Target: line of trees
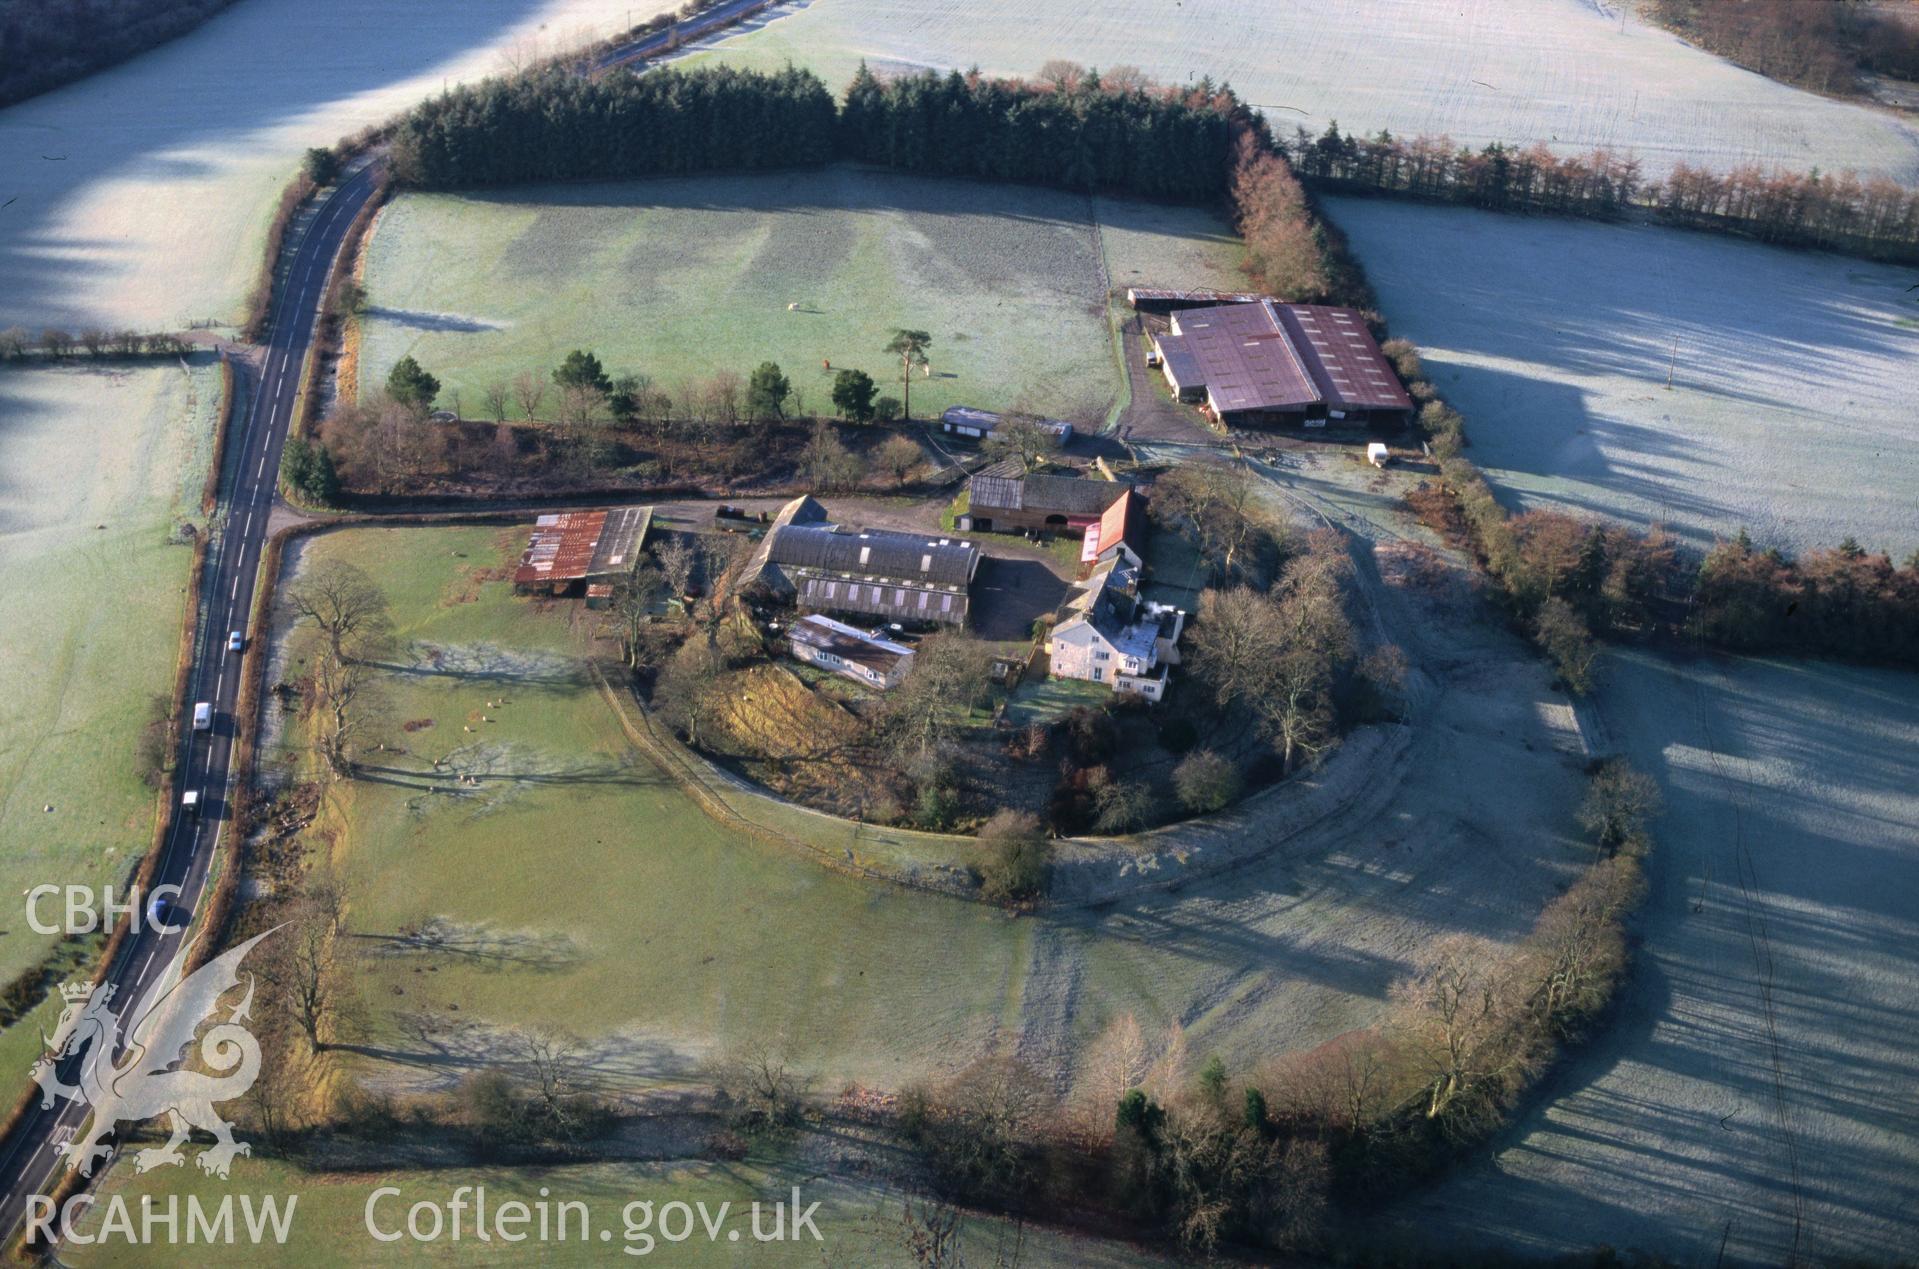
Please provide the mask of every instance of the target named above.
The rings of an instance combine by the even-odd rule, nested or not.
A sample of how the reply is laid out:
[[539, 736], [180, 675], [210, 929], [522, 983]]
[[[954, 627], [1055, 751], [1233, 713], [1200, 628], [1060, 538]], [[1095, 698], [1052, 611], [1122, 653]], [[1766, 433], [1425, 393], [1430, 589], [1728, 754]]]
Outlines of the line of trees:
[[1227, 87], [1204, 80], [1188, 90], [1150, 85], [1135, 68], [1119, 67], [1102, 74], [1068, 62], [1051, 62], [1036, 81], [989, 78], [978, 73], [920, 74], [880, 80], [863, 63], [847, 91], [839, 120], [842, 156], [904, 170], [1102, 190], [1183, 201], [1215, 201], [1225, 191], [1240, 134], [1265, 134], [1265, 123]]
[[1664, 629], [1731, 651], [1777, 651], [1919, 665], [1919, 550], [1897, 567], [1888, 554], [1871, 554], [1852, 538], [1794, 561], [1777, 550], [1759, 550], [1743, 529], [1734, 541], [1718, 543], [1696, 567], [1682, 559], [1674, 540], [1658, 525], [1642, 531], [1543, 508], [1512, 516], [1500, 505], [1480, 470], [1455, 452], [1456, 428], [1449, 433], [1437, 483], [1415, 491], [1408, 499], [1428, 525], [1468, 541], [1517, 621], [1552, 659], [1566, 687], [1579, 694], [1594, 686], [1599, 649], [1595, 636], [1629, 637]]
[[1468, 205], [1494, 210], [1611, 219], [1640, 208], [1676, 226], [1738, 233], [1774, 244], [1821, 248], [1902, 261], [1919, 260], [1919, 193], [1883, 176], [1864, 180], [1855, 173], [1796, 172], [1745, 165], [1722, 174], [1679, 162], [1664, 181], [1646, 179], [1636, 155], [1600, 148], [1583, 155], [1559, 155], [1542, 143], [1524, 147], [1493, 142], [1476, 151], [1441, 136], [1395, 137], [1385, 129], [1370, 137], [1341, 133], [1335, 120], [1317, 137], [1299, 128], [1283, 148], [1300, 176], [1331, 189]]
[[883, 80], [862, 64], [838, 106], [816, 76], [791, 68], [771, 75], [721, 68], [636, 74], [622, 69], [591, 80], [554, 68], [457, 89], [416, 107], [396, 125], [390, 166], [397, 180], [428, 188], [794, 165], [848, 158], [906, 171], [1042, 184], [1232, 207], [1250, 248], [1250, 270], [1258, 284], [1297, 300], [1366, 303], [1363, 278], [1340, 268], [1264, 119], [1229, 87], [1206, 78], [1184, 88], [1155, 85], [1131, 66], [1092, 71], [1073, 62], [1053, 61], [1033, 80], [933, 71]]
[[228, 6], [234, 0], [11, 0], [0, 8], [0, 107], [20, 101], [113, 65], [185, 33]]
[[790, 68], [770, 74], [711, 66], [690, 72], [665, 67], [640, 76], [624, 70], [589, 79], [559, 68], [459, 87], [414, 107], [395, 126], [389, 167], [401, 183], [431, 188], [780, 167], [826, 162], [834, 155], [835, 105], [823, 83], [809, 72]]
[[1897, 6], [1833, 3], [1807, 3], [1803, 0], [1742, 0], [1738, 4], [1707, 0], [1655, 0], [1646, 8], [1653, 20], [1716, 54], [1765, 76], [1818, 92], [1852, 95], [1867, 89], [1859, 71], [1874, 71], [1906, 79], [1919, 78], [1919, 26]]
[[1056, 1111], [1037, 1073], [1014, 1058], [983, 1058], [941, 1085], [909, 1087], [901, 1093], [897, 1127], [922, 1157], [941, 1197], [1019, 1210], [1099, 1209], [1207, 1255], [1234, 1245], [1308, 1251], [1322, 1247], [1334, 1207], [1362, 1210], [1496, 1133], [1564, 1046], [1588, 1034], [1609, 1006], [1629, 963], [1625, 922], [1645, 894], [1642, 861], [1652, 846], [1648, 825], [1659, 811], [1658, 787], [1646, 776], [1615, 760], [1595, 769], [1578, 817], [1595, 842], [1592, 865], [1541, 912], [1527, 936], [1508, 946], [1468, 934], [1445, 937], [1417, 950], [1380, 1023], [1310, 1050], [1287, 1052], [1235, 1073], [1218, 1055], [1196, 1062], [1177, 1023], [1149, 1036], [1131, 1013], [1114, 1016], [1085, 1051], [1075, 1100]]
[[769, 74], [717, 67], [694, 70], [616, 71], [592, 80], [555, 69], [455, 89], [404, 115], [395, 131], [391, 169], [402, 182], [437, 188], [516, 182], [799, 165], [846, 157], [904, 170], [1105, 190], [1188, 201], [1213, 201], [1225, 194], [1243, 135], [1268, 143], [1265, 122], [1230, 90], [1206, 80], [1188, 90], [1153, 86], [1130, 67], [1099, 74], [1069, 63], [1052, 63], [1039, 81], [929, 72], [883, 80], [862, 65], [839, 108], [816, 75], [792, 68]]
[[37, 354], [51, 361], [65, 361], [83, 355], [97, 361], [151, 357], [177, 357], [189, 351], [188, 341], [171, 333], [144, 333], [128, 329], [110, 330], [93, 326], [74, 333], [63, 328], [47, 327], [35, 335], [23, 327], [15, 326], [0, 330], [0, 362], [20, 361]]
[[1744, 651], [1774, 650], [1919, 665], [1919, 550], [1897, 568], [1887, 554], [1871, 555], [1850, 537], [1837, 548], [1813, 551], [1796, 561], [1775, 550], [1758, 551], [1743, 530], [1735, 541], [1718, 544], [1704, 559], [1698, 573], [1690, 630], [1715, 646]]

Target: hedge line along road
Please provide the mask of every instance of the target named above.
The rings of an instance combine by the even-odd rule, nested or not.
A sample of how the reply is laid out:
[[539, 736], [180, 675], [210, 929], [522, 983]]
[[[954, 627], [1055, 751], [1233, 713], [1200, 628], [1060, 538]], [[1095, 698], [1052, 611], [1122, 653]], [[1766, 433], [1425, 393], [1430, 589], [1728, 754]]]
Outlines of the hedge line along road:
[[[184, 953], [186, 919], [203, 900], [222, 832], [230, 820], [229, 783], [237, 726], [256, 721], [235, 719], [243, 659], [227, 649], [229, 632], [244, 631], [250, 655], [255, 632], [247, 629], [283, 448], [299, 404], [300, 382], [316, 330], [319, 309], [336, 266], [345, 234], [378, 185], [378, 155], [338, 184], [314, 209], [282, 254], [285, 262], [258, 366], [234, 359], [239, 408], [229, 416], [226, 457], [198, 607], [185, 716], [197, 702], [211, 703], [215, 722], [208, 732], [186, 731], [178, 766], [177, 791], [199, 793], [200, 810], [192, 815], [173, 805], [153, 886], [178, 886], [176, 928], [157, 928], [141, 915], [107, 971], [115, 1013], [129, 1024], [152, 994], [171, 985], [169, 971]], [[0, 1145], [0, 1246], [10, 1241], [24, 1221], [30, 1196], [50, 1194], [67, 1162], [57, 1148], [78, 1138], [90, 1112], [82, 1102], [67, 1100], [46, 1108], [38, 1102]], [[729, 0], [695, 18], [603, 53], [579, 69], [594, 74], [618, 66], [637, 69], [642, 61], [768, 6], [768, 0]], [[80, 1059], [69, 1058], [56, 1068], [62, 1083], [76, 1084]]]

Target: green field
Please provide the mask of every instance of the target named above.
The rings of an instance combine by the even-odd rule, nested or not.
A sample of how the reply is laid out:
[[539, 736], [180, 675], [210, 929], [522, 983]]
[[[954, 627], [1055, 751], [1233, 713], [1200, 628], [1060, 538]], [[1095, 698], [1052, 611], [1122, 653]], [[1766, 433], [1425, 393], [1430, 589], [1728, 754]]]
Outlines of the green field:
[[[590, 1039], [602, 1078], [625, 1086], [695, 1077], [700, 1059], [725, 1044], [774, 1035], [830, 1090], [851, 1079], [882, 1088], [953, 1070], [979, 1054], [1017, 1051], [1071, 1086], [1081, 1045], [1119, 1011], [1133, 1011], [1150, 1031], [1181, 1020], [1198, 1052], [1217, 1050], [1243, 1070], [1261, 1055], [1360, 1025], [1380, 1008], [1385, 978], [1332, 970], [1295, 945], [1324, 933], [1300, 889], [1320, 890], [1291, 864], [1089, 912], [1017, 918], [994, 908], [840, 875], [804, 853], [725, 830], [629, 746], [607, 701], [578, 673], [583, 634], [569, 626], [572, 604], [537, 605], [475, 574], [497, 570], [521, 542], [511, 530], [352, 529], [313, 540], [303, 558], [351, 558], [391, 594], [410, 669], [388, 677], [394, 770], [336, 788], [322, 831], [339, 831], [338, 862], [351, 890], [356, 973], [369, 1008], [367, 1076], [397, 1089], [444, 1088], [517, 1026], [564, 1026]], [[796, 811], [778, 826], [837, 850], [848, 844], [847, 824]], [[398, 947], [394, 934], [433, 921], [461, 946], [430, 953]], [[418, 773], [437, 757], [481, 783], [428, 794]], [[1347, 903], [1342, 867], [1329, 869], [1328, 900]]]
[[[170, 525], [179, 516], [195, 517], [220, 393], [217, 366], [198, 358], [193, 367], [0, 369], [0, 576], [9, 598], [0, 627], [0, 893], [14, 897], [42, 883], [118, 884], [151, 837], [157, 795], [139, 778], [136, 746], [155, 696], [171, 694], [191, 549], [166, 542]], [[42, 959], [51, 937], [33, 933], [16, 905], [0, 923], [0, 982]]]
[[[299, 1196], [285, 1247], [276, 1253], [308, 1269], [376, 1263], [549, 1264], [665, 1263], [671, 1265], [879, 1265], [912, 1263], [899, 1237], [899, 1200], [869, 1183], [819, 1175], [819, 1169], [790, 1162], [622, 1162], [542, 1168], [463, 1168], [321, 1173], [270, 1160], [240, 1159], [230, 1182], [209, 1179], [192, 1167], [166, 1168], [140, 1177], [118, 1167], [99, 1191], [101, 1205], [121, 1196], [137, 1222], [143, 1198], [194, 1197], [211, 1209], [228, 1196]], [[367, 1204], [374, 1191], [389, 1185], [401, 1193], [376, 1200], [372, 1220], [383, 1235], [404, 1230], [408, 1207], [423, 1200], [443, 1206], [460, 1186], [484, 1187], [489, 1211], [509, 1201], [550, 1202], [557, 1233], [558, 1202], [586, 1203], [591, 1223], [583, 1239], [579, 1217], [571, 1215], [567, 1239], [505, 1246], [476, 1240], [469, 1206], [462, 1240], [381, 1242], [368, 1233]], [[1019, 1247], [1021, 1265], [1108, 1269], [1171, 1263], [1134, 1247], [978, 1216], [967, 1219], [960, 1239], [969, 1264], [992, 1264], [995, 1252]], [[133, 1247], [122, 1241], [62, 1247], [61, 1262], [77, 1266], [183, 1264], [215, 1266], [260, 1264], [261, 1252], [249, 1246]], [[752, 1237], [751, 1204], [765, 1203], [761, 1228], [770, 1234], [773, 1203], [787, 1201], [797, 1185], [802, 1208], [821, 1203], [812, 1220], [821, 1237], [756, 1244]], [[660, 1236], [662, 1227], [678, 1235], [680, 1218], [662, 1210], [674, 1202], [705, 1205], [706, 1215], [718, 1223], [721, 1204], [730, 1204], [718, 1240], [709, 1242], [696, 1214], [691, 1237], [675, 1243]], [[81, 1225], [83, 1237], [98, 1234], [107, 1209], [98, 1206]], [[651, 1202], [653, 1219], [628, 1204]]]
[[725, 369], [744, 375], [765, 359], [780, 364], [803, 394], [805, 409], [828, 413], [832, 367], [864, 369], [897, 397], [899, 367], [880, 351], [896, 326], [931, 332], [931, 377], [912, 381], [914, 413], [923, 417], [953, 404], [1029, 409], [1098, 426], [1123, 387], [1106, 317], [1107, 289], [1143, 280], [1200, 285], [1232, 278], [1237, 249], [1222, 223], [1207, 213], [1030, 188], [919, 177], [842, 166], [813, 171], [536, 188], [486, 194], [402, 196], [383, 214], [369, 250], [363, 384], [379, 383], [397, 358], [410, 353], [444, 381], [440, 403], [482, 418], [484, 388], [530, 369], [543, 376], [573, 347], [592, 348], [613, 373], [642, 373], [667, 390]]

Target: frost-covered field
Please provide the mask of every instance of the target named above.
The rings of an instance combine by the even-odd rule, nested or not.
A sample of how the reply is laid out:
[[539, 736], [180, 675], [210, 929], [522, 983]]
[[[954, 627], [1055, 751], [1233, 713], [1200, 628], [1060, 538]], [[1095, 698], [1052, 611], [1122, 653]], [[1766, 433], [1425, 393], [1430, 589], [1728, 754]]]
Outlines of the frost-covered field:
[[13, 200], [0, 215], [0, 325], [99, 324], [171, 329], [199, 320], [232, 321], [257, 272], [264, 229], [279, 191], [295, 172], [302, 152], [384, 119], [448, 83], [495, 72], [509, 51], [555, 47], [670, 7], [665, 0], [327, 0], [246, 0], [183, 37], [118, 67], [0, 112], [0, 201]]
[[1613, 1028], [1546, 1090], [1553, 1102], [1524, 1121], [1491, 1161], [1408, 1206], [1397, 1231], [1409, 1241], [1439, 1236], [1465, 1250], [1491, 1243], [1528, 1254], [1565, 1253], [1601, 1242], [1655, 1252], [1675, 1263], [1892, 1263], [1910, 1255], [1919, 1231], [1919, 1061], [1912, 1042], [1919, 1025], [1919, 840], [1919, 679], [1908, 673], [1751, 661], [1672, 662], [1649, 656], [1617, 656], [1600, 704], [1618, 745], [1667, 790], [1637, 969]]
[[[398, 358], [409, 353], [443, 380], [442, 404], [458, 391], [463, 412], [479, 418], [485, 385], [531, 370], [542, 376], [573, 347], [592, 348], [613, 373], [643, 372], [666, 390], [723, 369], [744, 375], [765, 359], [781, 364], [813, 410], [828, 411], [832, 369], [859, 368], [898, 397], [898, 365], [881, 351], [894, 327], [918, 327], [933, 333], [932, 376], [912, 381], [913, 411], [922, 417], [954, 403], [1000, 409], [1019, 405], [1094, 426], [1101, 422], [1121, 383], [1107, 327], [1101, 248], [1084, 195], [914, 176], [840, 166], [814, 171], [524, 189], [468, 196], [407, 195], [384, 212], [369, 249], [364, 383], [378, 383]], [[1218, 219], [1198, 211], [1100, 199], [1098, 215], [1114, 287], [1151, 277], [1228, 276], [1237, 250]]]
[[812, 0], [755, 30], [717, 43], [726, 61], [774, 69], [789, 61], [814, 68], [838, 88], [863, 58], [879, 71], [981, 68], [992, 74], [1033, 74], [1047, 58], [1064, 57], [1099, 66], [1134, 64], [1166, 83], [1208, 76], [1229, 82], [1286, 130], [1299, 123], [1317, 133], [1335, 118], [1347, 130], [1444, 133], [1476, 147], [1490, 141], [1542, 141], [1569, 149], [1631, 147], [1655, 173], [1681, 160], [1724, 168], [1747, 162], [1880, 173], [1919, 182], [1919, 130], [1885, 112], [1821, 98], [1744, 71], [1637, 20], [1624, 0], [1376, 0], [1360, 6], [1341, 0], [1100, 0]]
[[1836, 545], [1848, 535], [1899, 560], [1919, 546], [1919, 417], [1912, 392], [1919, 379], [1919, 299], [1910, 270], [1672, 230], [1520, 218], [1383, 201], [1333, 199], [1326, 205], [1369, 273], [1394, 332], [1420, 344], [1432, 380], [1467, 417], [1472, 456], [1509, 500], [1668, 525], [1696, 546], [1747, 527], [1759, 543], [1793, 549]]
[[[172, 518], [196, 513], [220, 391], [217, 367], [203, 356], [191, 371], [165, 365], [132, 369], [0, 369], [0, 584], [7, 598], [0, 635], [0, 895], [17, 896], [36, 883], [116, 883], [149, 839], [155, 797], [137, 779], [136, 747], [152, 698], [171, 691], [191, 550], [165, 541]], [[38, 959], [48, 940], [29, 931], [17, 907], [0, 940], [0, 981]]]

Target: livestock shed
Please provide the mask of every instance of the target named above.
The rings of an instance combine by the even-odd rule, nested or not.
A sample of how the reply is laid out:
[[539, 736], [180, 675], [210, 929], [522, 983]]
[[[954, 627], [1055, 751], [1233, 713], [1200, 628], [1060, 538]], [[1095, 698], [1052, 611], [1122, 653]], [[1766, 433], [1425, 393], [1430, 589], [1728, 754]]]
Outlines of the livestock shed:
[[555, 513], [538, 516], [527, 547], [511, 579], [516, 589], [563, 595], [578, 589], [598, 589], [631, 572], [637, 567], [652, 517], [651, 506], [632, 506], [619, 508]]
[[974, 544], [958, 539], [882, 530], [849, 530], [821, 521], [785, 516], [788, 509], [808, 514], [820, 505], [808, 497], [785, 508], [754, 559], [755, 578], [772, 593], [806, 611], [868, 614], [899, 622], [965, 625], [969, 616], [971, 586], [982, 556]]
[[974, 531], [1025, 532], [1029, 531], [1083, 533], [1098, 523], [1107, 510], [1132, 488], [1128, 483], [1071, 476], [1013, 474], [998, 464], [969, 478], [968, 512], [961, 527]]
[[1257, 292], [1233, 292], [1214, 290], [1188, 290], [1136, 287], [1129, 288], [1126, 294], [1129, 305], [1139, 312], [1164, 314], [1187, 309], [1246, 303], [1256, 303], [1269, 297]]
[[[1006, 422], [1009, 416], [967, 406], [954, 406], [945, 410], [941, 417], [942, 432], [978, 439], [985, 439]], [[1037, 427], [1064, 443], [1073, 436], [1073, 425], [1067, 421], [1024, 416], [1011, 417], [1025, 417]]]
[[1414, 405], [1357, 310], [1329, 306], [1285, 304], [1262, 298], [1258, 303], [1232, 304], [1174, 312], [1169, 331], [1154, 337], [1155, 352], [1168, 383], [1179, 400], [1201, 402], [1225, 426], [1343, 427], [1401, 428], [1411, 420]]
[[896, 686], [910, 669], [914, 653], [911, 648], [823, 616], [806, 615], [793, 623], [788, 632], [789, 644], [796, 659], [851, 678], [864, 684], [884, 690]]

